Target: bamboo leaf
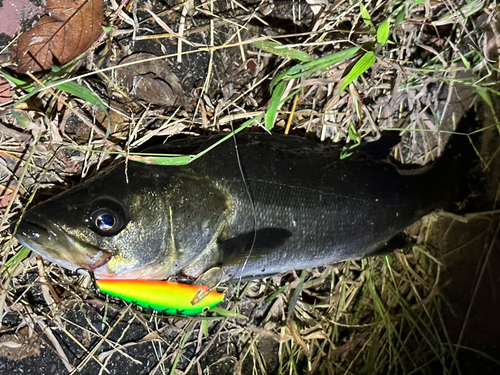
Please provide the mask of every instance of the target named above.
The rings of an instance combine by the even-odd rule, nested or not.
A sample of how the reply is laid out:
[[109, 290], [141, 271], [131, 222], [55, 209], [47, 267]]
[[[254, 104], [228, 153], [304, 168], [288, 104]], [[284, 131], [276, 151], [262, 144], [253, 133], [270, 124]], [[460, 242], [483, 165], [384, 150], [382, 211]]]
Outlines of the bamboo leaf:
[[483, 9], [485, 1], [483, 0], [475, 0], [466, 3], [463, 7], [452, 13], [447, 15], [440, 19], [432, 22], [432, 26], [441, 26], [449, 24], [453, 24], [457, 23], [459, 18], [467, 18], [479, 11]]
[[314, 67], [321, 66], [326, 66], [335, 64], [345, 60], [351, 57], [359, 51], [360, 47], [353, 47], [351, 48], [328, 55], [314, 61], [312, 61], [304, 65], [302, 70], [307, 70]]
[[385, 20], [379, 25], [379, 26], [377, 30], [377, 42], [381, 44], [385, 44], [387, 42], [390, 30], [390, 22], [389, 18]]
[[410, 5], [409, 10], [410, 12], [414, 7], [423, 3], [425, 3], [426, 0], [416, 0]]
[[358, 77], [369, 69], [376, 61], [376, 57], [374, 53], [370, 51], [366, 53], [361, 58], [354, 66], [350, 72], [346, 76], [340, 90], [341, 91], [345, 88]]
[[33, 87], [28, 83], [13, 76], [2, 70], [0, 70], [0, 75], [1, 75], [6, 79], [17, 85], [19, 87], [28, 92], [32, 91], [33, 89]]
[[396, 27], [402, 23], [405, 17], [405, 13], [403, 12], [402, 12], [398, 14], [395, 20], [394, 28], [395, 27]]
[[96, 95], [89, 89], [73, 81], [56, 85], [55, 87], [67, 93], [78, 97], [95, 106], [100, 110], [106, 114], [108, 113], [105, 105], [100, 98]]
[[[63, 91], [71, 95], [78, 97], [95, 106], [107, 115], [108, 113], [105, 105], [100, 98], [87, 88], [73, 81], [62, 83], [57, 86], [57, 81], [55, 82], [46, 81], [44, 85], [52, 84], [56, 84], [55, 88]], [[0, 71], [0, 74], [27, 92], [29, 93], [21, 99], [14, 103], [14, 107], [17, 106], [39, 92], [45, 87], [42, 86], [34, 87], [26, 82], [10, 75], [4, 71]], [[62, 69], [58, 67], [53, 67], [56, 73]]]
[[375, 29], [371, 20], [370, 14], [369, 13], [366, 7], [362, 2], [360, 5], [360, 13], [363, 20], [366, 25], [370, 27], [370, 30], [375, 30]]
[[271, 41], [259, 41], [254, 43], [256, 47], [279, 56], [282, 56], [293, 60], [297, 60], [303, 62], [308, 62], [312, 60], [311, 56], [305, 52], [294, 48], [288, 47], [277, 42]]
[[298, 64], [290, 68], [284, 72], [274, 77], [270, 84], [271, 92], [272, 92], [277, 84], [282, 80], [287, 81], [305, 76], [314, 74], [314, 73], [322, 70], [341, 62], [345, 61], [355, 55], [362, 47], [352, 47], [352, 48], [331, 54], [303, 65], [302, 64]]
[[304, 76], [311, 75], [316, 72], [334, 65], [341, 62], [345, 61], [355, 55], [362, 47], [354, 47], [349, 49], [332, 54], [311, 62], [306, 64], [302, 67], [301, 71], [295, 74], [290, 74], [285, 77], [286, 80], [296, 79]]

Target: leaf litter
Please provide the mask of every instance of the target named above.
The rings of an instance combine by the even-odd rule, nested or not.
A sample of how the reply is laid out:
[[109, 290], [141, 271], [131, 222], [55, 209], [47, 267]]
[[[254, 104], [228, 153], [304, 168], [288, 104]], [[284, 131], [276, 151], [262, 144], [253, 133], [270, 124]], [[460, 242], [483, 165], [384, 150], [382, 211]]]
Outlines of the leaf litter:
[[[483, 95], [494, 97], [492, 82], [498, 63], [496, 48], [497, 13], [494, 4], [486, 1], [437, 3], [387, 0], [361, 7], [355, 1], [309, 5], [292, 2], [248, 2], [180, 3], [170, 8], [161, 3], [108, 4], [116, 17], [105, 44], [88, 60], [75, 63], [58, 77], [55, 71], [37, 76], [46, 85], [15, 108], [26, 127], [19, 126], [8, 101], [0, 110], [2, 130], [0, 178], [10, 210], [3, 209], [3, 263], [20, 264], [16, 272], [3, 275], [0, 302], [3, 326], [11, 331], [32, 320], [28, 337], [44, 343], [40, 348], [61, 374], [73, 367], [84, 373], [127, 371], [141, 373], [193, 373], [217, 371], [232, 373], [340, 373], [432, 373], [436, 368], [445, 374], [468, 369], [459, 359], [465, 353], [463, 336], [456, 337], [447, 329], [443, 277], [444, 259], [456, 252], [431, 235], [441, 222], [432, 217], [412, 228], [416, 245], [409, 251], [312, 270], [299, 277], [294, 273], [251, 282], [240, 286], [226, 285], [228, 301], [220, 312], [187, 319], [157, 315], [96, 294], [87, 279], [31, 258], [12, 260], [19, 247], [6, 230], [33, 198], [36, 203], [115, 162], [115, 152], [126, 154], [140, 145], [172, 136], [226, 132], [259, 116], [267, 121], [253, 124], [253, 131], [266, 126], [276, 132], [286, 132], [345, 143], [346, 155], [363, 140], [376, 139], [382, 129], [402, 131], [402, 139], [393, 156], [402, 163], [426, 163], [435, 158], [446, 141], [446, 133], [472, 100], [471, 87], [482, 85]], [[103, 108], [85, 97], [68, 90], [63, 96], [72, 109], [61, 105], [55, 82], [72, 78], [105, 103], [114, 121], [108, 126]], [[63, 64], [63, 51], [54, 47], [55, 54], [24, 63], [27, 71], [46, 61], [45, 71], [52, 63]], [[153, 87], [165, 94], [168, 102], [152, 102], [142, 93]], [[25, 87], [11, 90], [13, 102], [26, 97]], [[499, 361], [485, 352], [477, 356], [493, 366]], [[66, 19], [68, 36], [80, 30]], [[73, 58], [83, 53], [93, 44], [89, 41]], [[101, 32], [102, 17], [91, 33]], [[492, 238], [485, 235], [484, 244], [494, 246]], [[470, 317], [461, 328], [474, 325]], [[177, 100], [189, 104], [177, 109]]]
[[13, 59], [17, 66], [15, 70], [19, 73], [38, 72], [50, 69], [51, 65], [59, 65], [67, 63], [86, 51], [95, 42], [102, 32], [103, 12], [103, 0], [47, 0], [46, 11], [47, 15], [43, 16], [34, 27], [21, 35], [17, 42], [17, 46], [13, 54]]
[[[165, 60], [154, 61], [148, 60], [157, 56], [143, 52], [128, 56], [120, 61], [120, 65], [125, 65], [116, 69], [117, 80], [118, 84], [123, 85], [135, 98], [140, 99], [150, 104], [161, 105], [168, 107], [178, 107], [185, 108], [189, 105], [188, 100], [177, 76], [172, 73], [169, 63]], [[127, 65], [135, 62], [141, 62], [138, 64]]]

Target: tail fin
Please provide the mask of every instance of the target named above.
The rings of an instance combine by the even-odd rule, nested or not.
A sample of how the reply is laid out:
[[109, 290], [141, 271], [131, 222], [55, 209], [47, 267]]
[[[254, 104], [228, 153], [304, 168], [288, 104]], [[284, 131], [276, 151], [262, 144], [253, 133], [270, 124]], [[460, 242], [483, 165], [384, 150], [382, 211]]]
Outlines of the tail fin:
[[465, 113], [457, 125], [456, 129], [450, 137], [441, 156], [435, 161], [434, 165], [429, 172], [429, 176], [431, 180], [435, 181], [436, 188], [442, 189], [442, 202], [444, 202], [443, 209], [454, 212], [460, 212], [464, 210], [466, 198], [471, 195], [472, 187], [475, 183], [473, 180], [478, 178], [473, 172], [480, 164], [480, 159], [474, 144], [477, 143], [478, 133], [473, 133], [480, 128], [480, 121], [478, 121], [475, 110], [471, 109]]

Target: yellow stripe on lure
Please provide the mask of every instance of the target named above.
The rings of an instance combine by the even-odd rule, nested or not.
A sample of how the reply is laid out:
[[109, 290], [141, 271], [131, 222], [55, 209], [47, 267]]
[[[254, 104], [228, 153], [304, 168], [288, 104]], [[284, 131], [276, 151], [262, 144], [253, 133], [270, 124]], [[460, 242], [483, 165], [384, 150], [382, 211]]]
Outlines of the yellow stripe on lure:
[[[224, 294], [213, 291], [209, 292], [209, 287], [201, 285], [192, 285], [182, 284], [166, 281], [139, 280], [117, 279], [98, 279], [96, 282], [100, 290], [112, 296], [118, 297], [127, 302], [134, 303], [145, 308], [172, 315], [195, 315], [209, 309], [223, 301]], [[192, 306], [191, 302], [196, 296], [209, 293], [198, 302]]]

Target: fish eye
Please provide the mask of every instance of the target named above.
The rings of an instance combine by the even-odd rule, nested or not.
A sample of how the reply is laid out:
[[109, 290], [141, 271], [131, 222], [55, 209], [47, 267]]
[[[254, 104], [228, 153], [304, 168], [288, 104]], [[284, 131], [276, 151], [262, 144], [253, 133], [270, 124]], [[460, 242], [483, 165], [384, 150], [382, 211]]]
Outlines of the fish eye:
[[116, 234], [124, 228], [125, 222], [122, 216], [118, 213], [112, 209], [108, 208], [99, 208], [92, 213], [91, 216], [92, 229], [99, 234], [104, 235], [112, 235]]
[[98, 213], [97, 216], [95, 220], [95, 224], [97, 228], [103, 231], [108, 231], [113, 229], [118, 221], [118, 220], [116, 213], [110, 211], [106, 213], [106, 211], [102, 213]]
[[115, 235], [125, 228], [127, 221], [125, 211], [119, 203], [113, 200], [100, 200], [92, 205], [94, 208], [90, 210], [85, 219], [85, 222], [90, 229], [102, 236], [110, 236]]

